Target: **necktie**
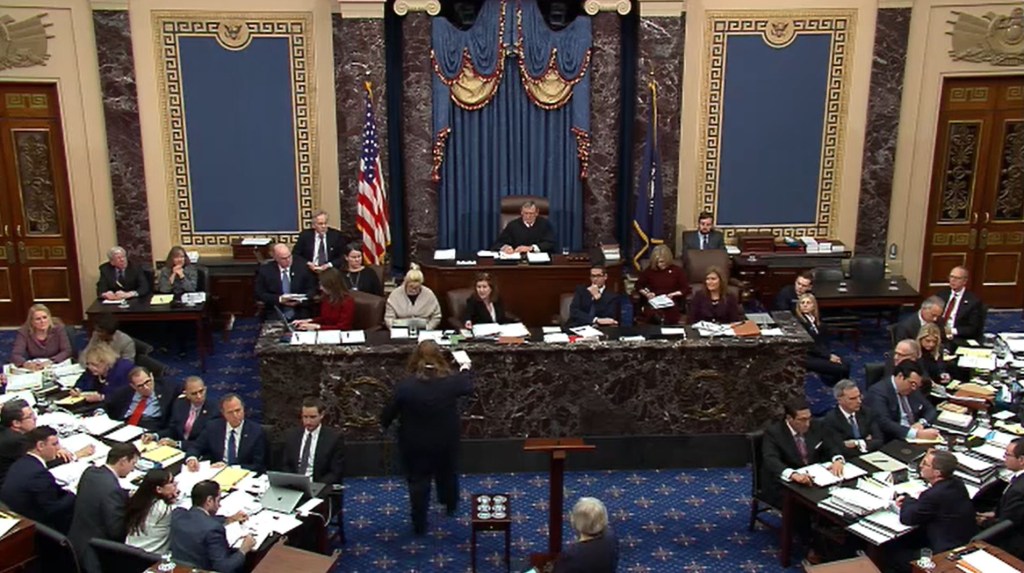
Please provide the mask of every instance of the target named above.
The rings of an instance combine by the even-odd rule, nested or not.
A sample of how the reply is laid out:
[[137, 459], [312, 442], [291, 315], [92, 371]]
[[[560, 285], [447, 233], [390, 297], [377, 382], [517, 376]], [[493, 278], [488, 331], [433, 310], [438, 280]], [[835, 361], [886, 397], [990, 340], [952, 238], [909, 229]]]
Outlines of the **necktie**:
[[805, 440], [803, 436], [799, 434], [795, 436], [795, 442], [803, 464], [806, 465], [808, 464], [808, 454]]
[[290, 294], [290, 278], [289, 271], [290, 270], [286, 269], [281, 271], [281, 276], [282, 294]]
[[327, 263], [327, 258], [325, 246], [325, 238], [323, 234], [318, 234], [317, 265], [323, 265]]
[[301, 453], [298, 469], [298, 474], [306, 474], [309, 464], [311, 440], [311, 432], [306, 431]]
[[849, 415], [849, 419], [852, 429], [854, 439], [861, 439], [861, 436], [856, 418], [854, 414]]
[[901, 409], [903, 409], [905, 415], [909, 424], [915, 424], [915, 417], [913, 413], [908, 400], [907, 397], [901, 394], [898, 394], [898, 397]]
[[946, 307], [943, 317], [945, 323], [948, 323], [952, 314], [958, 298], [959, 293], [955, 292], [952, 292], [949, 300]]
[[199, 408], [195, 407], [191, 407], [188, 418], [185, 422], [183, 436], [186, 440], [190, 436], [194, 423], [198, 415]]
[[809, 317], [808, 320], [810, 327], [812, 331], [815, 335], [818, 334], [818, 330], [815, 323], [813, 319]]
[[705, 234], [701, 234], [701, 250], [706, 250], [707, 248], [707, 235]]
[[121, 269], [117, 269], [116, 274], [116, 282], [119, 286], [123, 286], [124, 278], [124, 271]]
[[128, 425], [138, 426], [141, 420], [149, 398], [142, 396], [139, 401], [128, 420]]
[[237, 456], [236, 433], [236, 429], [231, 429], [228, 439], [226, 457], [226, 463], [229, 465], [235, 465]]

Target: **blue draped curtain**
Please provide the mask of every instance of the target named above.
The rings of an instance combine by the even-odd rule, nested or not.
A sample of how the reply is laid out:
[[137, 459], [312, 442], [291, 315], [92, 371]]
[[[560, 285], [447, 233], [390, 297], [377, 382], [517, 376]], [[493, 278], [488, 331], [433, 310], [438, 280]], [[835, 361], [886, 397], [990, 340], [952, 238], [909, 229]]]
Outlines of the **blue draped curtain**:
[[488, 0], [483, 6], [472, 29], [460, 31], [443, 18], [434, 18], [432, 39], [435, 74], [433, 82], [434, 158], [439, 200], [439, 246], [467, 252], [489, 247], [498, 234], [500, 198], [509, 195], [536, 195], [548, 198], [551, 208], [550, 217], [561, 245], [578, 251], [582, 246], [582, 185], [589, 153], [589, 58], [592, 39], [590, 18], [581, 16], [564, 29], [555, 33], [545, 22], [534, 0], [506, 1]]

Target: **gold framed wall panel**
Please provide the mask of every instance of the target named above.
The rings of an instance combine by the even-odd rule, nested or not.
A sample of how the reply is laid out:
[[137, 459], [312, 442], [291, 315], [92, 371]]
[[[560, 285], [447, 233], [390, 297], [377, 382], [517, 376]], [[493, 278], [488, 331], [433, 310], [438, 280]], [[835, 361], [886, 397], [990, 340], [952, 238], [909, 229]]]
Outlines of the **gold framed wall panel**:
[[[151, 14], [163, 143], [163, 159], [169, 191], [167, 201], [172, 242], [208, 254], [231, 254], [231, 241], [253, 236], [268, 237], [277, 242], [293, 242], [312, 216], [321, 182], [318, 143], [317, 99], [312, 14], [304, 12], [220, 12], [153, 10]], [[244, 50], [254, 38], [287, 38], [289, 49], [295, 157], [297, 221], [296, 230], [219, 232], [200, 232], [195, 230], [188, 157], [187, 131], [181, 75], [181, 64], [178, 38], [191, 36], [215, 38], [227, 50]]]
[[751, 11], [709, 10], [704, 12], [704, 67], [701, 75], [700, 116], [697, 140], [698, 146], [696, 196], [696, 212], [707, 211], [717, 213], [723, 117], [726, 111], [723, 107], [728, 38], [732, 35], [760, 35], [773, 47], [784, 50], [799, 34], [828, 33], [830, 37], [830, 57], [826, 88], [815, 221], [809, 224], [767, 225], [718, 225], [729, 239], [740, 233], [770, 233], [775, 236], [836, 237], [846, 148], [845, 141], [857, 15], [856, 9], [824, 9], [820, 10]]

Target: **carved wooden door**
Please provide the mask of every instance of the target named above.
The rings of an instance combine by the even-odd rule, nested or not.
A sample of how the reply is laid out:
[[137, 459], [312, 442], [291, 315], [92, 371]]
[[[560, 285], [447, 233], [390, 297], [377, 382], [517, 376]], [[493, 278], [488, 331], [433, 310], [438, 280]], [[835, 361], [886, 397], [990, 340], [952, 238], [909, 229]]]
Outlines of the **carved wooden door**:
[[1024, 76], [949, 79], [944, 82], [928, 215], [927, 237], [923, 263], [923, 294], [930, 294], [948, 284], [948, 272], [956, 265], [964, 265], [970, 272], [969, 289], [976, 292], [989, 307], [1020, 307], [1024, 301], [1024, 151]]
[[18, 325], [25, 321], [29, 306], [39, 302], [49, 307], [53, 315], [69, 323], [79, 323], [82, 316], [74, 230], [56, 85], [0, 83], [0, 325]]

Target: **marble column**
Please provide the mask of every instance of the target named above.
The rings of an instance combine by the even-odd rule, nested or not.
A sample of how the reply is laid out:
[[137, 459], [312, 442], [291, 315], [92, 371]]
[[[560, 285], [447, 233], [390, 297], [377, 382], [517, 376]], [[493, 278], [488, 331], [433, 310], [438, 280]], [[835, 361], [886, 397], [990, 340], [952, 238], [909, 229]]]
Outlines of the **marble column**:
[[408, 232], [409, 260], [416, 261], [431, 257], [436, 246], [438, 227], [438, 198], [437, 189], [431, 179], [433, 138], [432, 127], [432, 97], [431, 92], [432, 70], [430, 58], [431, 40], [431, 17], [421, 12], [411, 12], [403, 17], [403, 51], [402, 55], [403, 75], [403, 123], [402, 128], [404, 163], [406, 210], [406, 223]]
[[[630, 188], [635, 191], [641, 166], [643, 146], [647, 137], [650, 101], [650, 91], [647, 86], [652, 77], [657, 87], [657, 133], [663, 193], [664, 223], [664, 238], [667, 245], [674, 245], [676, 241], [675, 235], [679, 180], [678, 165], [680, 150], [681, 112], [684, 46], [685, 42], [685, 14], [678, 17], [642, 17], [640, 23], [639, 51], [640, 57], [638, 66], [636, 114], [634, 120], [634, 144], [633, 177]], [[695, 222], [682, 221], [683, 226], [692, 227]]]
[[365, 82], [372, 83], [372, 96], [382, 168], [386, 183], [392, 183], [386, 176], [388, 172], [387, 116], [385, 82], [384, 19], [343, 18], [338, 14], [333, 14], [333, 43], [335, 70], [335, 93], [338, 140], [338, 155], [340, 179], [340, 220], [336, 224], [348, 238], [359, 236], [355, 226], [358, 186], [357, 181], [365, 118]]
[[887, 236], [902, 90], [911, 16], [910, 7], [878, 10], [869, 97], [856, 236], [856, 254], [883, 256], [886, 250]]
[[152, 253], [137, 94], [128, 11], [94, 10], [93, 14], [109, 156], [117, 241], [127, 252], [131, 260], [148, 264], [155, 258], [162, 259], [165, 253]]
[[583, 208], [584, 247], [591, 247], [603, 242], [615, 242], [616, 214], [616, 198], [618, 175], [620, 106], [621, 32], [621, 18], [616, 12], [600, 12], [592, 18], [593, 40], [589, 73], [591, 77], [591, 155], [588, 178], [584, 185]]

